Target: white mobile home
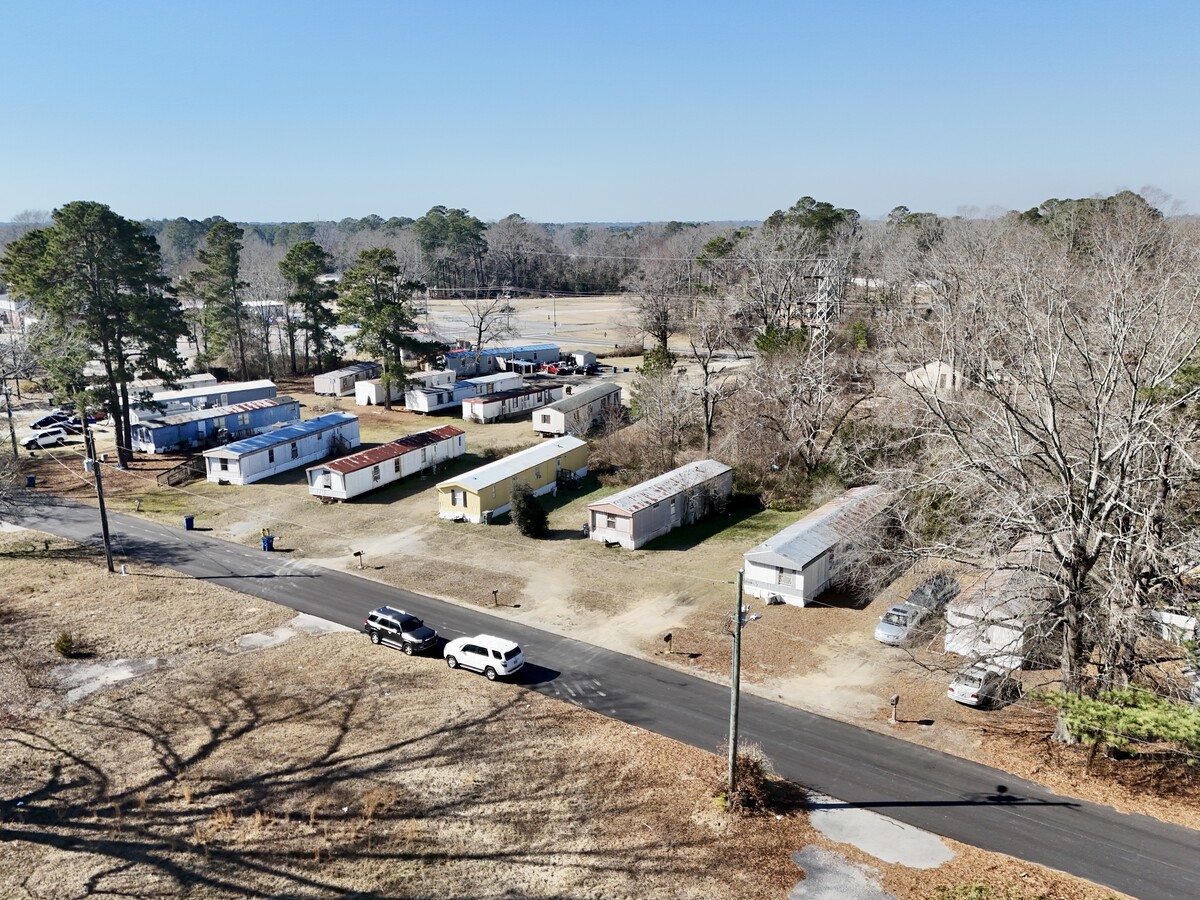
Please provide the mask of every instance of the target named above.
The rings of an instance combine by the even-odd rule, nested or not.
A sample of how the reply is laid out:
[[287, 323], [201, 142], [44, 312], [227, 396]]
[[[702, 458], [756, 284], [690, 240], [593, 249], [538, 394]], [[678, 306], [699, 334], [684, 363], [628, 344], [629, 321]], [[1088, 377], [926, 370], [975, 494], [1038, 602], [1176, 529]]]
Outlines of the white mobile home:
[[335, 412], [313, 419], [281, 427], [265, 433], [204, 452], [208, 481], [245, 485], [360, 445], [358, 417], [344, 412]]
[[[453, 372], [442, 370], [405, 373], [404, 384], [400, 384], [398, 379], [392, 383], [390, 399], [394, 402], [402, 400], [406, 391], [421, 388], [445, 387], [453, 384], [456, 376]], [[357, 405], [384, 405], [384, 390], [380, 379], [369, 379], [356, 383], [355, 392]]]
[[1020, 668], [1027, 662], [1041, 662], [1048, 656], [1047, 648], [1055, 640], [1047, 621], [1052, 588], [1044, 573], [1052, 571], [1056, 564], [1040, 538], [1028, 537], [1018, 542], [1011, 552], [992, 568], [982, 572], [960, 576], [962, 590], [946, 607], [945, 651], [1010, 669]]
[[542, 436], [555, 436], [567, 434], [578, 435], [586, 434], [592, 427], [603, 420], [608, 412], [621, 407], [621, 386], [611, 382], [577, 390], [572, 394], [545, 407], [533, 415], [533, 430]]
[[628, 549], [636, 549], [679, 526], [691, 524], [725, 503], [733, 493], [733, 468], [714, 460], [701, 460], [681, 467], [588, 505], [590, 537], [594, 540], [618, 544]]
[[515, 417], [555, 402], [563, 397], [563, 385], [543, 385], [490, 393], [483, 396], [465, 398], [462, 402], [462, 414], [464, 419], [485, 424]]
[[495, 392], [520, 388], [524, 383], [522, 377], [516, 373], [500, 373], [492, 375], [462, 380], [444, 385], [411, 389], [405, 393], [405, 405], [411, 412], [428, 413], [451, 408], [461, 408], [462, 401], [470, 397], [482, 396]]
[[311, 495], [324, 499], [347, 500], [400, 480], [414, 473], [433, 468], [441, 462], [461, 456], [465, 453], [465, 433], [454, 426], [444, 426], [399, 438], [382, 445], [306, 469]]
[[357, 362], [331, 372], [318, 375], [314, 377], [314, 392], [318, 395], [342, 397], [355, 393], [355, 385], [360, 381], [378, 377], [383, 369], [379, 363], [371, 362]]
[[764, 599], [778, 598], [789, 604], [804, 606], [829, 587], [840, 572], [843, 552], [849, 538], [884, 509], [892, 497], [878, 484], [850, 489], [841, 496], [823, 505], [744, 554], [744, 591], [747, 595]]

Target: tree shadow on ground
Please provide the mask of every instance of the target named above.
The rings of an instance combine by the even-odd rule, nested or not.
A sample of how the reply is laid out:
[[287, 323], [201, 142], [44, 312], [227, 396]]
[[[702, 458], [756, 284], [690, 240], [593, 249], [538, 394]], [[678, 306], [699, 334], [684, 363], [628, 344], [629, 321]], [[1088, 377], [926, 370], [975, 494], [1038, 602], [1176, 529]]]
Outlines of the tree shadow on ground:
[[[755, 500], [743, 497], [737, 497], [732, 501], [724, 512], [714, 512], [692, 524], [682, 526], [645, 544], [639, 549], [653, 552], [670, 551], [687, 551], [731, 528], [734, 528], [762, 511], [762, 506]], [[745, 550], [750, 550], [752, 546], [747, 546]]]

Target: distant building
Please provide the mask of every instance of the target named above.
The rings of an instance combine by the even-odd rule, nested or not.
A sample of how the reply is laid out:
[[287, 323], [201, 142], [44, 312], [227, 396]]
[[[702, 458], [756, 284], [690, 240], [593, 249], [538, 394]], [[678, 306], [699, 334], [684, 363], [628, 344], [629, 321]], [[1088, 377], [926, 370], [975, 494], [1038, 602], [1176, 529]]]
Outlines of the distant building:
[[228, 382], [152, 392], [149, 403], [139, 403], [135, 392], [131, 391], [130, 422], [135, 423], [146, 417], [226, 406], [275, 397], [277, 392], [275, 384], [267, 379], [245, 382]]
[[355, 447], [360, 443], [358, 417], [341, 411], [287, 426], [204, 452], [208, 481], [245, 485]]
[[747, 595], [764, 599], [777, 597], [790, 604], [804, 606], [829, 587], [841, 571], [843, 552], [849, 540], [888, 505], [891, 497], [879, 484], [849, 489], [841, 496], [823, 505], [744, 554], [743, 588]]
[[[455, 382], [455, 373], [444, 370], [432, 370], [428, 371], [404, 373], [405, 384], [400, 384], [399, 379], [395, 379], [391, 388], [391, 400], [394, 402], [402, 400], [406, 391], [422, 388], [447, 387]], [[357, 382], [355, 389], [356, 405], [382, 405], [384, 401], [384, 392], [381, 379], [370, 379]]]
[[445, 355], [445, 368], [453, 370], [460, 374], [474, 374], [485, 375], [491, 372], [511, 370], [520, 368], [512, 364], [514, 360], [533, 365], [530, 369], [535, 370], [543, 364], [557, 362], [561, 354], [559, 344], [545, 343], [511, 347], [486, 348], [480, 353], [478, 368], [476, 368], [475, 351], [468, 349], [452, 351]]
[[427, 413], [454, 408], [461, 410], [461, 403], [470, 397], [481, 396], [497, 392], [521, 388], [524, 383], [523, 377], [515, 373], [506, 372], [496, 374], [461, 380], [449, 384], [412, 388], [405, 393], [405, 405], [412, 412]]
[[655, 538], [683, 525], [691, 524], [728, 502], [733, 490], [733, 469], [715, 460], [703, 460], [683, 466], [606, 498], [588, 504], [590, 537], [594, 540], [619, 544], [627, 549], [637, 549]]
[[965, 376], [958, 368], [941, 360], [933, 360], [904, 374], [904, 381], [910, 387], [929, 395], [950, 395], [969, 387], [969, 383]]
[[462, 401], [462, 419], [486, 424], [516, 417], [548, 405], [562, 398], [564, 386], [555, 384], [543, 384], [536, 386], [530, 386], [504, 391], [490, 393], [483, 396], [469, 397]]

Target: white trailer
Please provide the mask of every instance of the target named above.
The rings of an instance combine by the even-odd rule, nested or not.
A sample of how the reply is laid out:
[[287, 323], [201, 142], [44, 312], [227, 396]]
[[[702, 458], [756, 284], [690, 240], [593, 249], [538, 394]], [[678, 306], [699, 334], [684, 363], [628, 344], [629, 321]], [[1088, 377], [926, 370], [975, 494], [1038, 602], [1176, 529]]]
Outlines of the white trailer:
[[355, 393], [355, 385], [360, 381], [377, 377], [381, 374], [382, 368], [380, 364], [375, 362], [357, 362], [340, 369], [330, 372], [314, 376], [314, 393], [318, 395], [331, 396], [348, 396]]
[[245, 485], [296, 468], [359, 445], [360, 441], [357, 416], [342, 412], [335, 412], [313, 419], [281, 427], [265, 433], [203, 452], [209, 482]]
[[476, 397], [464, 399], [462, 403], [463, 419], [485, 424], [515, 417], [540, 408], [563, 398], [563, 385], [545, 385], [498, 392]]
[[610, 382], [575, 390], [572, 394], [554, 402], [534, 414], [533, 419], [533, 430], [542, 436], [583, 435], [603, 419], [608, 411], [621, 407], [621, 386]]
[[[405, 373], [404, 384], [400, 384], [398, 379], [394, 380], [391, 390], [391, 401], [396, 402], [402, 400], [407, 391], [422, 388], [448, 387], [454, 383], [456, 373], [445, 370], [431, 370], [420, 372]], [[356, 383], [355, 388], [356, 405], [382, 405], [385, 401], [382, 379], [369, 379]]]
[[518, 373], [499, 373], [491, 375], [457, 381], [449, 384], [411, 389], [405, 393], [405, 405], [412, 412], [427, 413], [454, 408], [461, 408], [462, 401], [470, 397], [481, 396], [495, 392], [521, 388], [524, 382]]
[[307, 469], [309, 492], [322, 500], [347, 500], [395, 482], [418, 472], [432, 469], [444, 461], [461, 456], [465, 453], [465, 433], [453, 425], [436, 428], [399, 438], [391, 442]]

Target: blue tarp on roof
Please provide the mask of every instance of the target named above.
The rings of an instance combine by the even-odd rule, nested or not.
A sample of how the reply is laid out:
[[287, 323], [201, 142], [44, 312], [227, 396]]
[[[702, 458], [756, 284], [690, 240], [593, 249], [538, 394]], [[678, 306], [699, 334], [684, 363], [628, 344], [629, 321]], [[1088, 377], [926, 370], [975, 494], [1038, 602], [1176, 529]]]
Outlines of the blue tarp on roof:
[[357, 416], [343, 412], [334, 412], [312, 419], [285, 426], [281, 428], [228, 444], [218, 449], [222, 453], [241, 455], [292, 441], [337, 425], [357, 421]]

